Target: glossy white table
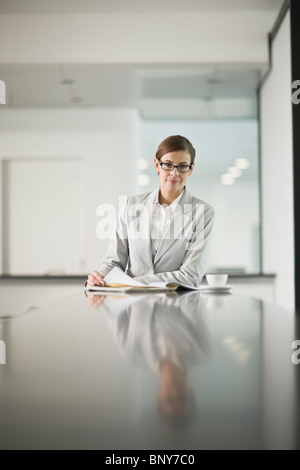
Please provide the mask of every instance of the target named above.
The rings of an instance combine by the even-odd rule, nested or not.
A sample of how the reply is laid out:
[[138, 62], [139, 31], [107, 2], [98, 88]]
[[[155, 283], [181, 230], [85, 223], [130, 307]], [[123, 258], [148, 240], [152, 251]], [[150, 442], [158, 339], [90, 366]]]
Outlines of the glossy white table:
[[292, 363], [292, 342], [300, 338], [298, 317], [261, 301], [234, 293], [218, 295], [194, 292], [168, 296], [164, 294], [118, 297], [85, 296], [82, 289], [75, 293], [50, 304], [45, 308], [33, 309], [16, 318], [0, 319], [0, 339], [6, 346], [6, 364], [0, 364], [0, 449], [164, 449], [184, 450], [217, 449], [299, 449], [299, 386], [300, 366]]

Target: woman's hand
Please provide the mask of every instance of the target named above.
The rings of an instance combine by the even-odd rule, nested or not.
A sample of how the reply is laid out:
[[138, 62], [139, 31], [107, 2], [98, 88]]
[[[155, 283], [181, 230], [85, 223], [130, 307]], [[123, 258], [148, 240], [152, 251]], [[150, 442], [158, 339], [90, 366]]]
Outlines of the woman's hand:
[[88, 276], [87, 285], [92, 286], [101, 286], [101, 287], [105, 286], [105, 282], [104, 282], [103, 278], [99, 272], [95, 271], [94, 271]]

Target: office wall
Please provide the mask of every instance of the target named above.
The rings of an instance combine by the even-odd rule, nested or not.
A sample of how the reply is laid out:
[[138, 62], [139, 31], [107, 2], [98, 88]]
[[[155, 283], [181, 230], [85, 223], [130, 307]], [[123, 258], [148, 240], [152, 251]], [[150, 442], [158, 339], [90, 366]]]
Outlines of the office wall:
[[[135, 193], [137, 186], [137, 170], [136, 162], [138, 153], [137, 144], [137, 138], [139, 121], [136, 111], [131, 109], [106, 108], [96, 109], [8, 109], [1, 108], [0, 115], [1, 126], [0, 131], [0, 159], [6, 161], [36, 159], [46, 160], [65, 159], [79, 159], [83, 162], [84, 170], [82, 175], [83, 187], [83, 215], [84, 233], [82, 243], [80, 259], [78, 259], [77, 269], [73, 267], [73, 271], [85, 273], [97, 268], [97, 265], [106, 252], [108, 240], [99, 240], [96, 236], [96, 226], [99, 219], [96, 215], [96, 207], [102, 203], [112, 203], [118, 209], [118, 195]], [[53, 243], [48, 249], [54, 253], [61, 252], [62, 260], [67, 241], [61, 244]], [[23, 223], [32, 224], [34, 215], [29, 209]], [[24, 185], [19, 186], [19, 199], [24, 193]], [[52, 178], [53, 196], [56, 190], [56, 180]], [[26, 240], [22, 240], [22, 246], [26, 246]], [[14, 189], [14, 199], [18, 197]], [[34, 254], [42, 257], [42, 252]], [[25, 235], [19, 233], [20, 238]], [[68, 196], [66, 188], [66, 199]], [[11, 246], [10, 251], [15, 247]]]
[[288, 11], [272, 43], [272, 69], [261, 89], [260, 94], [261, 120], [261, 161], [262, 183], [263, 261], [263, 271], [277, 274], [276, 289], [276, 302], [289, 309], [294, 309], [294, 234], [293, 211], [293, 170], [292, 137], [291, 68], [290, 27], [290, 15]]

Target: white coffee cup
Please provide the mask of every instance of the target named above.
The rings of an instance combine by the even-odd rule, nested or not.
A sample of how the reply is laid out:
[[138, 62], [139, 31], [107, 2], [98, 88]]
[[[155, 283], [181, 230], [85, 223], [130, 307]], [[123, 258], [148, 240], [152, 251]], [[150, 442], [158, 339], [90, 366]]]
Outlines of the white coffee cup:
[[228, 278], [228, 274], [206, 274], [206, 279], [209, 286], [214, 287], [218, 287], [225, 286]]

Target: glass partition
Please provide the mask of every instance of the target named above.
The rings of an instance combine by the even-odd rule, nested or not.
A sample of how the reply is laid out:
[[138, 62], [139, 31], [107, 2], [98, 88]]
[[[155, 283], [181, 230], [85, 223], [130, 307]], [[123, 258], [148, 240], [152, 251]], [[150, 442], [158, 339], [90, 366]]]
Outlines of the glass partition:
[[258, 123], [257, 118], [251, 119], [182, 120], [143, 120], [142, 127], [142, 155], [149, 167], [140, 170], [140, 192], [154, 189], [158, 183], [157, 175], [153, 168], [153, 160], [158, 144], [168, 135], [179, 134], [183, 135], [191, 141], [196, 150], [195, 167], [193, 173], [187, 182], [187, 188], [192, 194], [213, 206], [215, 210], [215, 220], [209, 271], [224, 271], [232, 273], [258, 273], [260, 269], [260, 219], [259, 214]]

